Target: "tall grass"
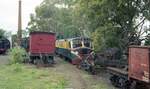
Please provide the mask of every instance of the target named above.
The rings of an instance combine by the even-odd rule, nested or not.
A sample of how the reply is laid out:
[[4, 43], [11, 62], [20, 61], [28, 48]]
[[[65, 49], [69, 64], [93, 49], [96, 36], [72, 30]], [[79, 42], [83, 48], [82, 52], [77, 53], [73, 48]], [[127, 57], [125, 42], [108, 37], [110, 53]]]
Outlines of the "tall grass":
[[21, 64], [11, 64], [13, 65], [1, 66], [0, 67], [0, 89], [65, 89], [65, 87], [67, 84], [67, 83], [65, 79], [64, 75], [57, 73], [56, 72], [52, 70], [50, 71], [48, 68], [38, 69], [34, 67], [29, 66], [25, 66]]

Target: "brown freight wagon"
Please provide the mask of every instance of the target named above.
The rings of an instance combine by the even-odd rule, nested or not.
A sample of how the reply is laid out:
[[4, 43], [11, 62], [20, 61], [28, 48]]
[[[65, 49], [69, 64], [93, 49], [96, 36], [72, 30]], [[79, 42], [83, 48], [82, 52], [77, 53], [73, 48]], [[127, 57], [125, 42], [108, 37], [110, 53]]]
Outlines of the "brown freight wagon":
[[30, 39], [29, 46], [29, 51], [31, 62], [31, 63], [38, 64], [53, 64], [54, 62], [55, 46], [56, 36], [55, 38], [55, 33], [49, 32], [31, 32], [30, 34], [29, 41]]
[[148, 47], [144, 46], [144, 47], [135, 46], [131, 46], [130, 48], [129, 46], [129, 72], [128, 70], [129, 74], [129, 79], [134, 79], [148, 83], [150, 83], [150, 46]]
[[110, 79], [113, 85], [122, 89], [150, 89], [150, 46], [131, 46], [129, 47], [128, 58], [128, 63], [127, 68], [121, 68], [123, 69], [110, 67], [108, 69], [111, 74], [112, 75]]

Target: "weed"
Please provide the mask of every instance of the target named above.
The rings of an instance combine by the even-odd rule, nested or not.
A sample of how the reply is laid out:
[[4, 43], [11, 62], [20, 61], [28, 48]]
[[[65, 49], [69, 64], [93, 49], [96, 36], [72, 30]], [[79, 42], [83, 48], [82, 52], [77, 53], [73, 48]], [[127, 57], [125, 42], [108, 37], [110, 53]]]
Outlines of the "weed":
[[65, 89], [65, 88], [67, 85], [66, 79], [65, 79], [64, 75], [57, 73], [56, 72], [51, 70], [51, 71], [48, 69], [37, 69], [33, 67], [28, 67], [24, 65], [20, 64], [14, 64], [10, 65], [0, 66], [0, 89]]
[[27, 59], [28, 55], [27, 57], [27, 52], [22, 48], [18, 46], [13, 48], [9, 51], [9, 54], [10, 64], [21, 63], [27, 60], [28, 58]]

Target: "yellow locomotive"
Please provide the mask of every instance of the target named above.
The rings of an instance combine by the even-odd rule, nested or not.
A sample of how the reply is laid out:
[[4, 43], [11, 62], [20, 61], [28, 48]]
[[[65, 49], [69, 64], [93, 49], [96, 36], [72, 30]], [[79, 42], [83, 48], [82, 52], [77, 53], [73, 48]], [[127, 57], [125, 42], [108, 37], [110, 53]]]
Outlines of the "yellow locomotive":
[[90, 39], [85, 37], [75, 37], [77, 38], [65, 39], [57, 40], [56, 43], [56, 53], [64, 57], [70, 62], [73, 64], [79, 64], [82, 59], [83, 59], [92, 52], [92, 43]]

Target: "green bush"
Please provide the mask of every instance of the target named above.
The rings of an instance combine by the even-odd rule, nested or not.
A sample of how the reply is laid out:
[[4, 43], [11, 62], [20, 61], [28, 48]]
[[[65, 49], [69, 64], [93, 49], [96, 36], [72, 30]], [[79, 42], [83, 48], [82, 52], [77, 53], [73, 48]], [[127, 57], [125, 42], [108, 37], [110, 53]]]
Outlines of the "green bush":
[[28, 59], [27, 56], [27, 52], [22, 48], [18, 46], [13, 48], [9, 51], [9, 54], [10, 64], [22, 63], [26, 61]]

